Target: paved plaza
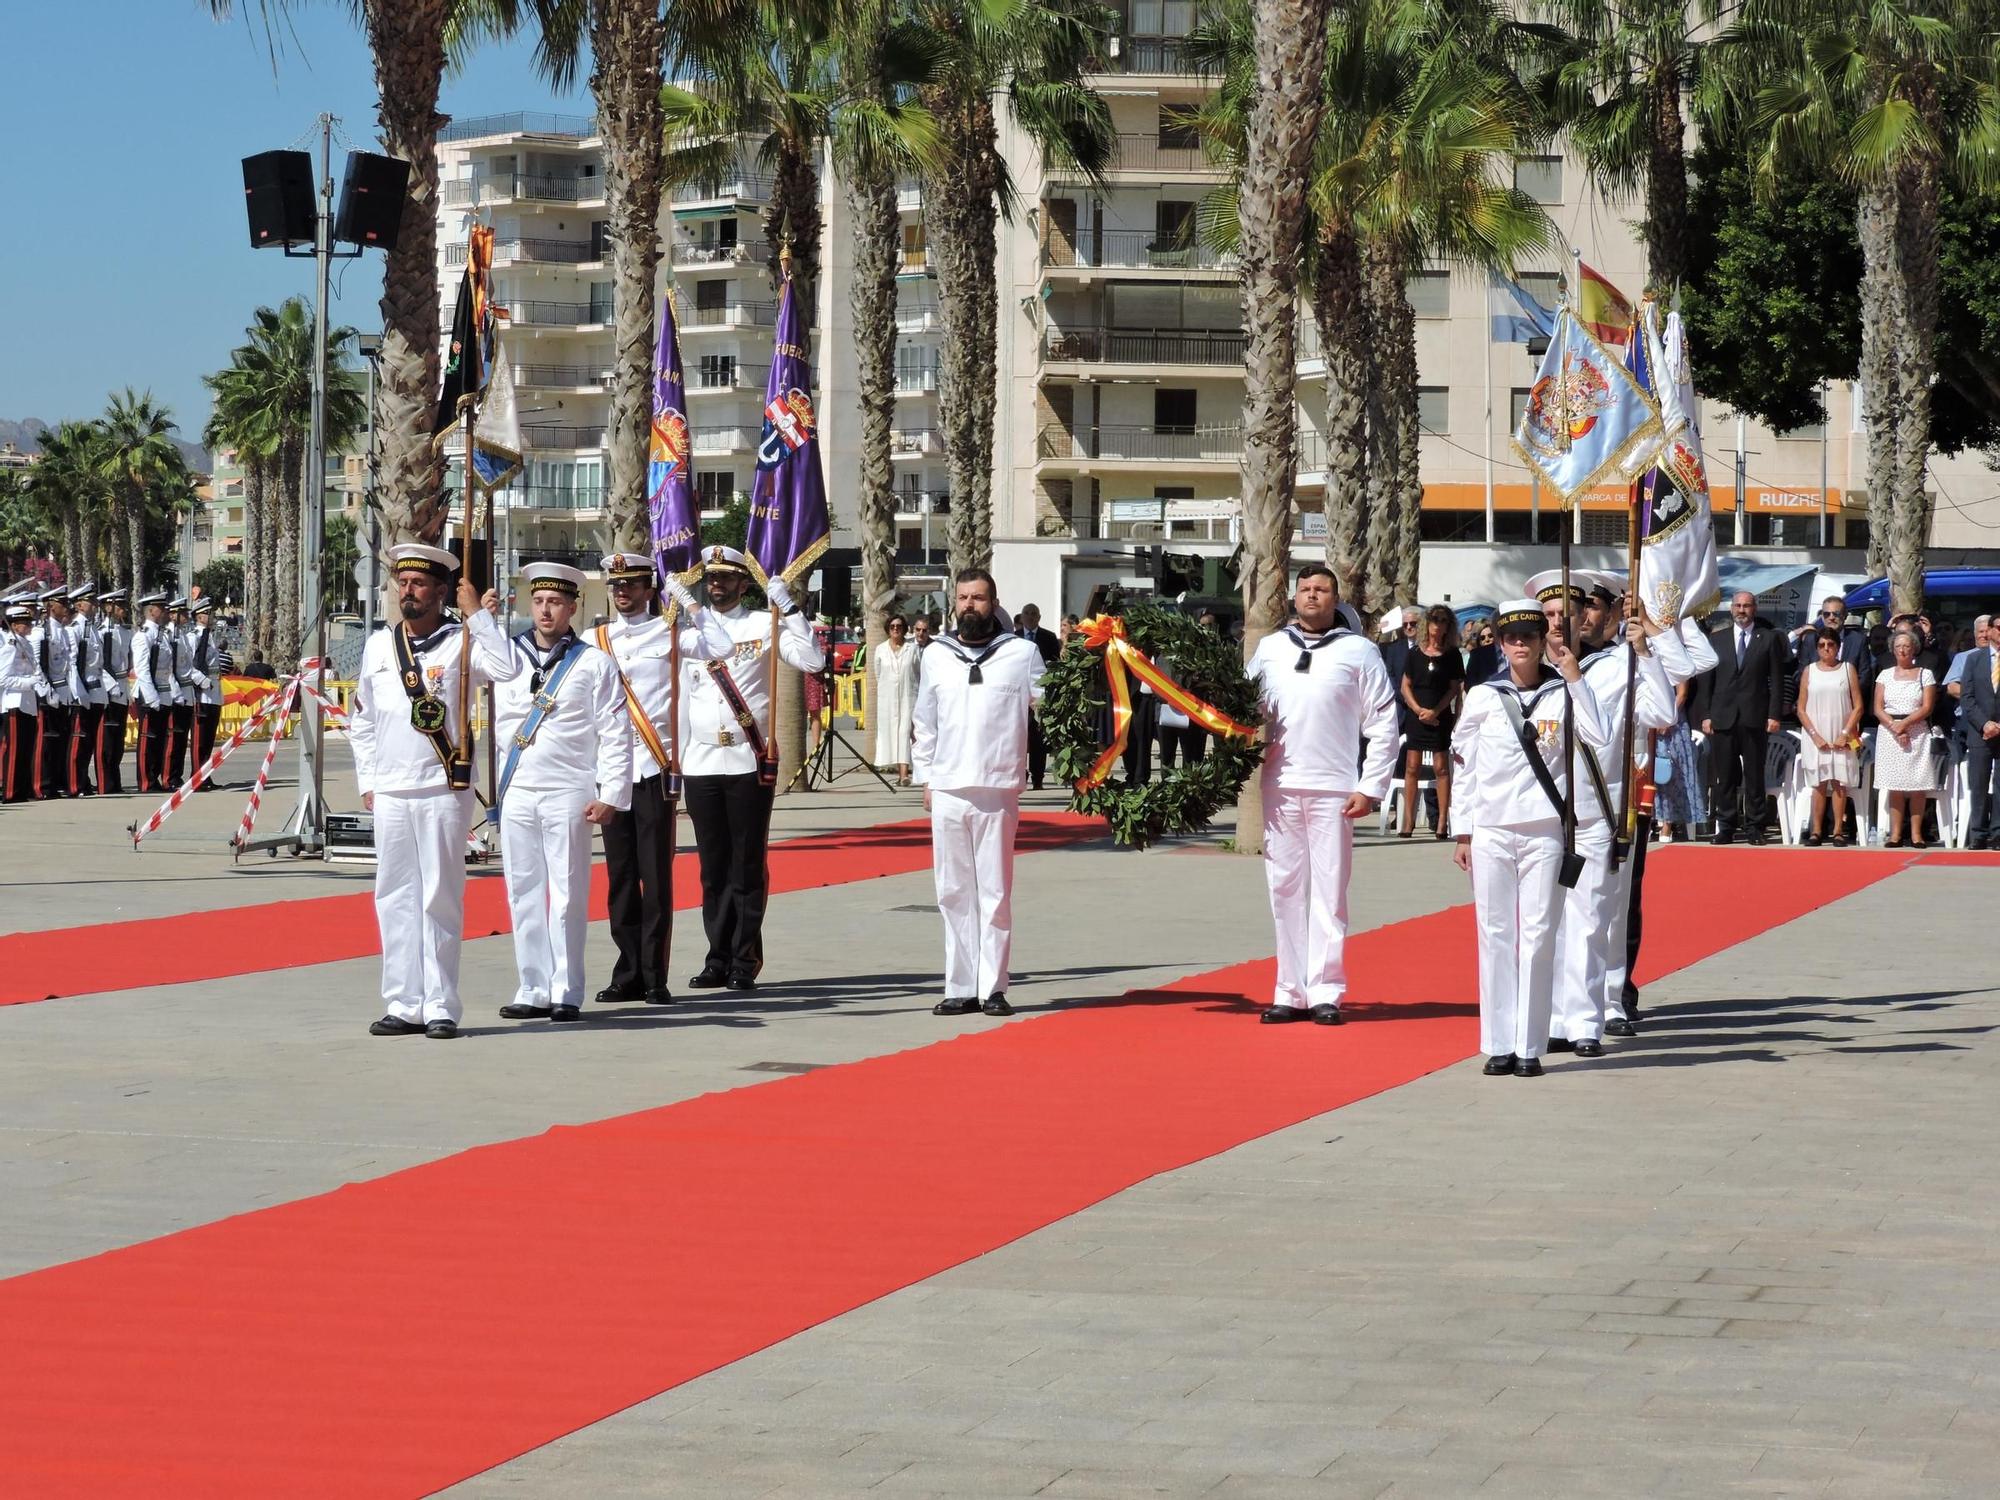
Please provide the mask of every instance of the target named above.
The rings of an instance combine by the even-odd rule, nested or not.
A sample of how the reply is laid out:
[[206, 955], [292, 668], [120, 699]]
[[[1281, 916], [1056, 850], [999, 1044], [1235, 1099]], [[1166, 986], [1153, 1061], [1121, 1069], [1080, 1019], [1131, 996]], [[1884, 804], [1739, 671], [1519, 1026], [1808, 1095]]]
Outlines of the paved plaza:
[[[1591, 1063], [1557, 1057], [1540, 1083], [1487, 1079], [1463, 1061], [1140, 1185], [473, 1476], [449, 1493], [476, 1497], [1211, 1496], [1991, 1496], [2000, 1490], [2000, 984], [1987, 942], [2000, 868], [1913, 859], [1882, 880], [1661, 980], [1647, 991], [1644, 1031]], [[1098, 839], [1021, 858], [1012, 1021], [933, 1017], [941, 941], [928, 869], [775, 897], [763, 991], [599, 1011], [567, 1030], [496, 1019], [513, 986], [507, 937], [465, 946], [466, 1029], [455, 1045], [374, 1039], [376, 960], [319, 962], [307, 951], [266, 972], [0, 1008], [0, 1278], [40, 1270], [500, 1142], [926, 1045], [960, 1030], [1052, 1024], [1049, 1013], [1268, 956], [1271, 940], [1260, 867], [1223, 849], [1216, 837], [1135, 854]], [[21, 932], [366, 891], [367, 868], [228, 858], [241, 792], [196, 798], [135, 856], [121, 829], [151, 807], [137, 799], [7, 808], [0, 822], [10, 868], [0, 928]], [[1352, 920], [1362, 933], [1469, 899], [1441, 846], [1368, 832], [1357, 857]], [[853, 778], [778, 803], [777, 838], [920, 817], [920, 799]], [[643, 1278], [645, 1266], [602, 1264], [554, 1228], [549, 1245], [522, 1244], [520, 1298], [559, 1302], [569, 1278]], [[971, 1154], [1011, 1125], [1003, 1118], [939, 1120]], [[698, 965], [699, 913], [678, 914], [675, 985]], [[284, 954], [283, 923], [246, 920], [242, 944]], [[609, 971], [610, 942], [601, 922], [590, 933], [592, 987]], [[1801, 849], [1763, 859], [1838, 861], [1845, 851]], [[520, 1370], [523, 1386], [590, 1373]], [[291, 793], [278, 787], [263, 818], [280, 823]]]

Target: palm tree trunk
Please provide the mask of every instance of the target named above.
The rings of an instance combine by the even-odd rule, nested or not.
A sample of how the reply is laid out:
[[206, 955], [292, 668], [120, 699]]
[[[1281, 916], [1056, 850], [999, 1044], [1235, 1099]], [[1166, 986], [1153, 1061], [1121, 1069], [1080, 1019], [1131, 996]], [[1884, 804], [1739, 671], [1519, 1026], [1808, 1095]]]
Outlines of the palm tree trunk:
[[1857, 232], [1862, 251], [1860, 372], [1865, 406], [1869, 534], [1866, 563], [1872, 577], [1885, 574], [1897, 471], [1898, 412], [1902, 398], [1897, 340], [1893, 324], [1898, 314], [1898, 299], [1894, 296], [1897, 204], [1893, 183], [1870, 183], [1861, 188], [1857, 210]]
[[974, 118], [979, 140], [974, 179], [967, 199], [972, 229], [971, 250], [974, 263], [972, 368], [976, 379], [971, 388], [971, 446], [966, 457], [971, 487], [968, 550], [973, 566], [990, 569], [992, 561], [993, 477], [997, 399], [998, 246], [997, 241], [999, 191], [1003, 180], [994, 114], [989, 100], [982, 95]]
[[1888, 575], [1896, 609], [1918, 611], [1924, 604], [1924, 556], [1930, 533], [1932, 502], [1926, 483], [1936, 359], [1939, 263], [1940, 163], [1935, 156], [1919, 155], [1897, 173], [1896, 266], [1902, 316], [1893, 323], [1900, 382], [1890, 533], [1887, 546]]
[[146, 566], [144, 534], [144, 487], [129, 485], [120, 486], [120, 510], [125, 530], [131, 577], [130, 596], [134, 601], [146, 591]]
[[[1299, 269], [1307, 174], [1322, 106], [1327, 0], [1253, 0], [1252, 43], [1256, 83], [1245, 135], [1245, 161], [1239, 199], [1241, 277], [1246, 334], [1245, 448], [1242, 508], [1243, 543], [1239, 576], [1245, 604], [1245, 656], [1284, 621], [1289, 588], [1290, 543], [1297, 456], [1295, 391]], [[1264, 840], [1260, 782], [1251, 777], [1239, 796], [1236, 847], [1241, 852], [1262, 854]]]
[[1416, 400], [1413, 323], [1405, 296], [1403, 258], [1389, 242], [1373, 239], [1366, 245], [1364, 288], [1369, 324], [1370, 372], [1368, 402], [1368, 533], [1363, 613], [1378, 614], [1397, 602], [1397, 559], [1400, 542], [1400, 513], [1405, 497], [1406, 442], [1414, 448], [1414, 404]]
[[310, 476], [304, 473], [303, 439], [289, 436], [281, 444], [279, 458], [280, 491], [276, 521], [275, 576], [270, 612], [273, 654], [269, 659], [282, 675], [295, 670], [300, 653], [299, 622], [299, 541], [302, 512]]
[[659, 221], [663, 151], [660, 91], [665, 30], [656, 0], [600, 0], [591, 6], [592, 87], [604, 152], [611, 241], [615, 341], [607, 432], [606, 510], [618, 547], [645, 551], [648, 537], [645, 484], [649, 451], [656, 272], [660, 256]]
[[1341, 598], [1360, 603], [1366, 592], [1368, 326], [1358, 243], [1349, 228], [1328, 226], [1319, 233], [1312, 305], [1325, 367], [1324, 441], [1326, 450], [1327, 563], [1335, 573]]
[[1646, 232], [1649, 285], [1667, 296], [1687, 278], [1687, 179], [1679, 79], [1677, 69], [1667, 69], [1648, 84], [1650, 122], [1646, 176]]
[[941, 158], [924, 180], [927, 250], [937, 269], [942, 331], [938, 386], [940, 430], [950, 491], [946, 543], [951, 571], [991, 564], [991, 478], [996, 394], [993, 355], [997, 339], [995, 158], [992, 111], [983, 98], [968, 104], [939, 89], [926, 101], [936, 118], [942, 143]]
[[[113, 585], [129, 585], [129, 572], [125, 539], [115, 506], [110, 506], [102, 517], [107, 558], [107, 577]], [[128, 593], [128, 601], [133, 597]]]
[[250, 460], [244, 464], [244, 538], [245, 612], [247, 645], [250, 652], [268, 662], [268, 593], [266, 585], [266, 556], [269, 544], [266, 532], [265, 472], [260, 461]]
[[100, 588], [105, 575], [100, 566], [100, 540], [97, 515], [79, 506], [78, 522], [80, 539], [79, 552], [81, 573], [85, 578], [98, 580]]
[[860, 417], [858, 463], [863, 616], [869, 654], [886, 636], [886, 617], [896, 595], [895, 562], [896, 536], [891, 439], [894, 405], [896, 283], [900, 226], [895, 177], [885, 164], [857, 162], [845, 175], [853, 238], [850, 298]]
[[437, 540], [445, 527], [449, 506], [442, 482], [444, 461], [432, 446], [432, 425], [439, 389], [440, 305], [436, 277], [437, 133], [444, 120], [436, 108], [445, 64], [444, 31], [450, 0], [361, 0], [360, 6], [375, 66], [383, 150], [412, 164], [396, 247], [387, 253], [382, 300], [383, 342], [379, 363], [377, 432], [382, 445], [380, 497], [389, 541]]
[[72, 585], [82, 581], [87, 567], [80, 510], [77, 501], [73, 498], [63, 509], [61, 535], [61, 560], [65, 581]]

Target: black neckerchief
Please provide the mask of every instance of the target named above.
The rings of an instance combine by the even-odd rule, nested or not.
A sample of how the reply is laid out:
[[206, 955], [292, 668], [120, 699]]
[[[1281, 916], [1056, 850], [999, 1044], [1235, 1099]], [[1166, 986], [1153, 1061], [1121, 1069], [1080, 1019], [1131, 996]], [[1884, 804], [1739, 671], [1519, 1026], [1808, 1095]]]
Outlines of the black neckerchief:
[[[413, 636], [408, 637], [410, 649], [413, 655], [422, 655], [444, 640], [450, 632], [458, 627], [458, 622], [446, 619], [442, 622], [437, 630], [419, 640]], [[393, 625], [392, 629], [403, 629], [407, 636], [407, 628]]]
[[1005, 633], [998, 633], [976, 657], [966, 654], [969, 648], [954, 636], [939, 636], [934, 644], [944, 645], [956, 659], [969, 664], [968, 684], [979, 685], [983, 683], [982, 665], [989, 659], [1010, 639], [1018, 638]]
[[1615, 653], [1622, 642], [1612, 641], [1591, 651], [1579, 660], [1579, 673], [1588, 669], [1591, 664]]
[[1294, 625], [1284, 626], [1284, 634], [1302, 649], [1294, 667], [1295, 672], [1308, 673], [1311, 669], [1313, 653], [1323, 648], [1339, 638], [1350, 633], [1341, 624], [1336, 624], [1327, 631], [1309, 640], [1301, 627]]
[[553, 669], [571, 649], [580, 647], [581, 643], [573, 631], [567, 632], [549, 651], [545, 658], [539, 655], [532, 629], [514, 638], [514, 643], [526, 656], [532, 668], [530, 679], [530, 693], [539, 693]]
[[1525, 709], [1533, 707], [1551, 686], [1562, 681], [1561, 674], [1550, 664], [1543, 662], [1540, 666], [1540, 678], [1532, 689], [1521, 689], [1513, 680], [1511, 669], [1504, 668], [1486, 684], [1491, 687], [1514, 696]]

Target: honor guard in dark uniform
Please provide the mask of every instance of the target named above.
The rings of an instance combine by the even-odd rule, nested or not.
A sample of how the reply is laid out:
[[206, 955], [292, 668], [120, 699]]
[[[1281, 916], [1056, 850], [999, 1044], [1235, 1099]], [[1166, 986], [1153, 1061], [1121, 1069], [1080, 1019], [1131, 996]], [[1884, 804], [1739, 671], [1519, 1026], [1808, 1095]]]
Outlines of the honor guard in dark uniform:
[[[187, 638], [189, 664], [185, 685], [191, 699], [192, 733], [191, 769], [205, 764], [214, 747], [223, 703], [222, 678], [227, 665], [226, 656], [212, 636], [213, 599], [203, 598], [192, 601], [189, 609], [195, 623]], [[214, 781], [206, 781], [199, 790], [208, 791], [216, 789]]]
[[192, 680], [191, 631], [188, 620], [188, 600], [177, 596], [167, 604], [173, 683], [171, 715], [172, 730], [167, 757], [167, 789], [179, 788], [187, 773], [186, 763], [194, 729], [197, 692]]
[[99, 595], [102, 613], [98, 630], [106, 700], [99, 738], [98, 789], [104, 794], [120, 794], [125, 790], [122, 773], [131, 689], [130, 679], [133, 665], [132, 632], [128, 623], [127, 590], [121, 587]]
[[136, 786], [141, 793], [170, 789], [167, 782], [174, 696], [173, 667], [173, 640], [166, 616], [167, 594], [157, 591], [136, 601], [143, 612], [143, 624], [135, 636], [133, 682], [137, 696], [140, 724], [136, 755]]
[[66, 589], [50, 589], [40, 600], [46, 612], [35, 633], [36, 650], [42, 674], [48, 686], [41, 710], [41, 792], [44, 799], [76, 795], [74, 755], [77, 710], [82, 693], [77, 671], [76, 646]]
[[76, 712], [76, 727], [72, 742], [73, 768], [71, 778], [78, 796], [96, 796], [102, 788], [100, 763], [102, 727], [108, 700], [103, 661], [103, 649], [94, 583], [87, 581], [70, 590], [68, 597], [73, 613], [71, 624], [79, 686], [79, 701]]

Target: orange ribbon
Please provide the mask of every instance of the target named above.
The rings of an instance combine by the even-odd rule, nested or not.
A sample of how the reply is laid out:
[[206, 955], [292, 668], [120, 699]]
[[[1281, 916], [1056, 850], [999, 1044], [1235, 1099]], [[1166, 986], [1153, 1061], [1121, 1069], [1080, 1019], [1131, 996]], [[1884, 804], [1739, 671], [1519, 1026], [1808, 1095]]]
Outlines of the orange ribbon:
[[1083, 792], [1101, 785], [1125, 752], [1132, 715], [1130, 675], [1136, 675], [1165, 701], [1214, 734], [1251, 740], [1258, 730], [1238, 723], [1211, 705], [1187, 692], [1128, 640], [1123, 618], [1115, 616], [1091, 616], [1079, 626], [1086, 646], [1103, 653], [1113, 712], [1113, 738], [1076, 788]]

